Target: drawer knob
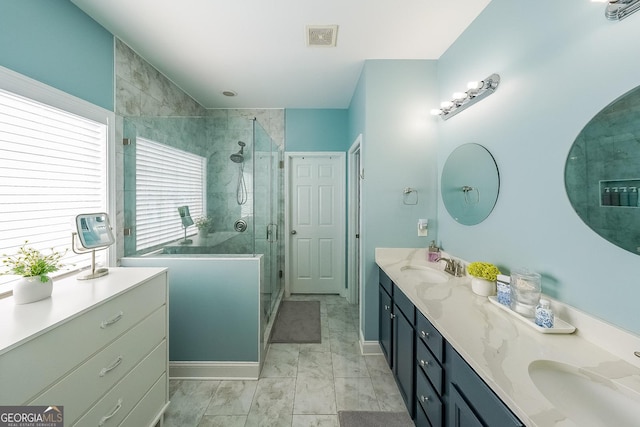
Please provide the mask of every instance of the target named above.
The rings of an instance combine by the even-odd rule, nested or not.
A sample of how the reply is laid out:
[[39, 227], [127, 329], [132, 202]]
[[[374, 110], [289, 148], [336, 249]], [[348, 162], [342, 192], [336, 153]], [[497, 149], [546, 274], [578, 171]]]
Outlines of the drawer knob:
[[420, 360], [420, 365], [424, 367], [429, 366], [429, 362], [424, 360]]
[[391, 313], [390, 316], [391, 319], [393, 319], [397, 316], [395, 314]]
[[420, 333], [423, 338], [427, 338], [429, 337], [429, 333], [422, 330]]
[[116, 413], [121, 409], [123, 401], [121, 397], [117, 402], [116, 406], [114, 408], [109, 414], [102, 417], [99, 422], [98, 426], [100, 427], [104, 426], [107, 421], [111, 418], [116, 415]]
[[384, 309], [387, 311], [388, 311], [390, 307], [388, 306], [390, 305], [384, 305]]
[[99, 373], [99, 377], [104, 377], [107, 373], [111, 371], [121, 364], [123, 360], [123, 358], [120, 354], [113, 363], [107, 367], [102, 368]]
[[124, 314], [121, 310], [120, 312], [111, 318], [106, 320], [103, 320], [100, 325], [100, 329], [104, 329], [114, 324], [119, 321], [123, 316]]
[[429, 401], [429, 397], [427, 397], [423, 395], [421, 395], [420, 398], [421, 402], [423, 402], [424, 403]]

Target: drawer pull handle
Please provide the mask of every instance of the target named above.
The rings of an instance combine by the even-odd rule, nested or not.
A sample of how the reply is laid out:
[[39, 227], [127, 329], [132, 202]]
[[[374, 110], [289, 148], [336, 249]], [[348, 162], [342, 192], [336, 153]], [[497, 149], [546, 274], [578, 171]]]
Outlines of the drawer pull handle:
[[120, 354], [113, 363], [107, 367], [102, 368], [99, 374], [100, 377], [104, 377], [107, 373], [111, 371], [121, 364], [123, 360], [123, 358]]
[[123, 401], [121, 397], [117, 402], [116, 406], [114, 408], [111, 412], [111, 413], [102, 417], [98, 425], [100, 427], [104, 426], [107, 421], [111, 418], [116, 415], [116, 413], [121, 409]]
[[421, 331], [420, 333], [423, 338], [427, 338], [429, 337], [429, 333], [424, 331]]
[[424, 360], [420, 360], [420, 365], [424, 367], [429, 366], [429, 362]]
[[424, 397], [426, 396], [422, 395], [420, 397], [421, 402], [425, 403], [429, 401], [429, 397]]
[[121, 310], [119, 313], [110, 319], [106, 320], [103, 320], [100, 325], [101, 328], [104, 329], [112, 325], [117, 322], [123, 317], [124, 314]]

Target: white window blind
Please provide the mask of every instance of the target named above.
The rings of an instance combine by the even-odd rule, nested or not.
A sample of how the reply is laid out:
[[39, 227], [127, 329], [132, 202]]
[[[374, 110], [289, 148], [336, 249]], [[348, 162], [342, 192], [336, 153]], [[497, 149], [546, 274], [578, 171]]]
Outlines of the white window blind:
[[[188, 206], [191, 215], [194, 220], [206, 211], [206, 158], [150, 140], [138, 137], [136, 143], [136, 251], [147, 249], [184, 237], [184, 231], [178, 210], [179, 206]], [[194, 235], [198, 229], [193, 226], [187, 229], [187, 235]]]
[[[58, 251], [69, 250], [62, 262], [69, 267], [80, 268], [90, 264], [90, 254], [77, 255], [71, 251], [71, 235], [73, 220], [79, 213], [106, 212], [107, 178], [107, 125], [72, 114], [0, 89], [0, 254], [12, 254], [27, 241], [29, 246], [46, 252], [52, 248]], [[97, 252], [97, 262], [105, 264], [106, 252]], [[0, 284], [13, 280], [15, 276], [0, 276]]]

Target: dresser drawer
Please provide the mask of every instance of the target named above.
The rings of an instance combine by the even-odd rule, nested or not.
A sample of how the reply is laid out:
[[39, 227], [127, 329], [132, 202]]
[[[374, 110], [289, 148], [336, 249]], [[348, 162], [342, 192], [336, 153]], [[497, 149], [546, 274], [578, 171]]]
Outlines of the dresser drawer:
[[443, 418], [443, 405], [438, 394], [431, 385], [422, 371], [418, 369], [416, 376], [416, 395], [417, 401], [424, 411], [432, 426], [442, 426]]
[[443, 394], [444, 382], [444, 378], [442, 366], [440, 364], [426, 346], [422, 340], [417, 340], [416, 353], [417, 364], [427, 377], [435, 390], [440, 396]]
[[159, 415], [164, 412], [165, 406], [168, 405], [166, 374], [160, 378], [132, 411], [126, 417], [119, 427], [144, 427], [151, 426], [154, 421], [159, 418]]
[[73, 426], [91, 427], [102, 426], [107, 427], [118, 426], [162, 376], [166, 374], [166, 341], [163, 341], [154, 351], [129, 373], [82, 417]]
[[[25, 403], [66, 373], [80, 364], [90, 356], [139, 322], [162, 305], [166, 304], [166, 275], [160, 275], [134, 288], [119, 296], [77, 316], [53, 329], [0, 356], [0, 384], [11, 384], [11, 387], [0, 387], [0, 405], [12, 404], [16, 405]], [[27, 360], [29, 375], [25, 375], [25, 370], [15, 369], [19, 366], [23, 366]]]
[[65, 422], [71, 423], [81, 416], [87, 408], [94, 404], [97, 400], [120, 380], [160, 343], [166, 338], [166, 316], [164, 307], [160, 307], [152, 314], [72, 372], [35, 399], [29, 405], [49, 405], [54, 402], [65, 407]]
[[438, 331], [425, 317], [422, 313], [418, 312], [417, 315], [417, 335], [426, 345], [435, 357], [442, 363], [444, 360], [444, 340], [442, 336]]

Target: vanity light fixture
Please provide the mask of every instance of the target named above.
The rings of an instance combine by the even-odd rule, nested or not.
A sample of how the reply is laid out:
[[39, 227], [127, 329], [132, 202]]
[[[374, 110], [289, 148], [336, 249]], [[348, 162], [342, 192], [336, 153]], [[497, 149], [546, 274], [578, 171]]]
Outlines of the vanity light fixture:
[[[452, 101], [445, 101], [440, 104], [440, 108], [431, 110], [431, 115], [439, 115], [445, 120], [492, 94], [497, 88], [500, 82], [500, 76], [497, 74], [493, 74], [481, 81], [477, 81], [469, 82], [467, 88], [467, 92], [455, 92], [452, 96]], [[639, 2], [640, 0], [635, 0]]]
[[632, 14], [640, 9], [640, 0], [591, 0], [597, 2], [603, 2], [607, 3], [605, 11], [605, 17], [610, 20], [621, 20]]

